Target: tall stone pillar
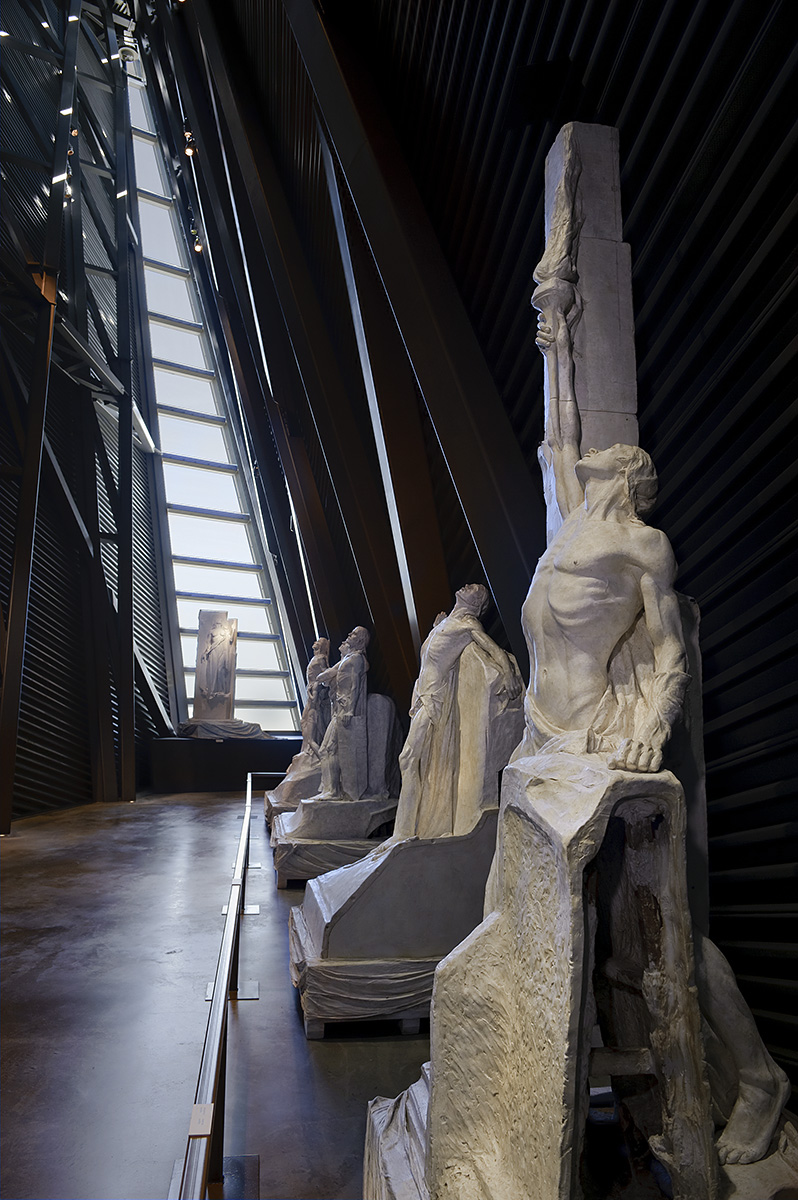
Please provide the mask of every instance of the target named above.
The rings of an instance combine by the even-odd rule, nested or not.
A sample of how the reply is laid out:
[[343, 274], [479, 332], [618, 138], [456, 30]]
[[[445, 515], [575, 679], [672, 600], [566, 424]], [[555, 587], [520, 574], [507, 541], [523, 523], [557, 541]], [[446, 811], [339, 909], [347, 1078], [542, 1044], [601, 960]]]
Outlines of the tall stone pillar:
[[[556, 273], [557, 263], [551, 261], [550, 247], [557, 244], [557, 227], [568, 238], [568, 266], [581, 302], [581, 315], [573, 326], [573, 355], [574, 387], [581, 420], [583, 453], [592, 448], [602, 449], [617, 443], [638, 445], [636, 363], [635, 358], [630, 247], [622, 239], [618, 130], [612, 127], [573, 122], [562, 127], [545, 162], [545, 225], [547, 249], [539, 267]], [[545, 383], [547, 408], [551, 399], [551, 377], [547, 372]], [[562, 227], [570, 221], [570, 232]]]

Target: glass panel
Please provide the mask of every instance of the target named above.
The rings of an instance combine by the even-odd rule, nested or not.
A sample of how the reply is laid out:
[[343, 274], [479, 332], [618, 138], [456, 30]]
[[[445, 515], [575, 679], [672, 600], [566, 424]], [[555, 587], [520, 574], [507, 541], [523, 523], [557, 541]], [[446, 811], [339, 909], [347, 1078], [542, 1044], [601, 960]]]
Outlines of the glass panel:
[[153, 143], [134, 136], [133, 141], [136, 183], [138, 187], [156, 194], [171, 197], [166, 186], [161, 165], [161, 156], [158, 149]]
[[194, 377], [158, 367], [154, 368], [157, 403], [211, 415], [219, 415], [219, 411], [213, 381]]
[[237, 664], [240, 669], [267, 670], [282, 670], [286, 668], [282, 660], [281, 644], [277, 642], [255, 641], [249, 641], [239, 637], [237, 644]]
[[129, 83], [128, 92], [131, 126], [150, 132], [154, 132], [154, 128], [149, 111], [149, 104], [146, 98], [145, 89]]
[[268, 700], [275, 701], [292, 699], [292, 695], [287, 686], [288, 681], [283, 678], [256, 677], [236, 675], [235, 692], [236, 700]]
[[295, 715], [296, 709], [275, 709], [246, 707], [235, 705], [235, 715], [238, 719], [259, 723], [265, 732], [293, 732], [298, 729], [298, 721]]
[[[254, 605], [244, 604], [238, 605], [225, 600], [219, 600], [219, 608], [227, 611], [229, 618], [237, 618], [239, 631], [265, 634], [279, 632], [273, 625], [272, 609], [270, 605]], [[198, 615], [200, 608], [213, 607], [213, 602], [181, 598], [177, 600], [179, 626], [188, 629], [198, 629]]]
[[152, 311], [188, 321], [196, 321], [196, 315], [192, 301], [192, 290], [189, 280], [184, 277], [170, 274], [145, 266], [145, 274], [148, 308]]
[[194, 557], [203, 557], [235, 562], [253, 562], [245, 524], [175, 513], [168, 513], [172, 554]]
[[179, 247], [178, 234], [171, 208], [139, 198], [139, 214], [143, 254], [147, 257], [152, 258], [170, 265], [185, 266]]
[[233, 476], [166, 462], [163, 465], [167, 502], [199, 507], [212, 508], [223, 511], [243, 511]]
[[215, 568], [210, 568], [178, 563], [174, 563], [175, 586], [177, 591], [189, 591], [207, 595], [217, 593], [242, 597], [261, 598], [262, 593], [259, 581], [261, 573], [227, 571]]
[[182, 329], [150, 320], [149, 325], [153, 356], [200, 369], [209, 369], [210, 364], [204, 353], [204, 333]]
[[207, 461], [223, 463], [230, 461], [223, 431], [223, 427], [196, 422], [167, 414], [159, 413], [159, 426], [161, 438], [161, 449], [166, 453], [171, 453]]
[[[185, 635], [181, 635], [181, 642], [183, 661], [185, 668], [196, 669], [197, 643], [197, 636]], [[192, 693], [194, 684], [193, 677], [187, 677], [186, 682], [187, 687]]]

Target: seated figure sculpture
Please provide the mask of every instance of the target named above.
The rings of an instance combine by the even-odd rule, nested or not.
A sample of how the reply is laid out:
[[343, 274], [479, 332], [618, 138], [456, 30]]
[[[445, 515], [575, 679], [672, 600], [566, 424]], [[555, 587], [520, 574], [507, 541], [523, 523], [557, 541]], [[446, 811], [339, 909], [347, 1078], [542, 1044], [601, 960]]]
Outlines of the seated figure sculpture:
[[[676, 563], [666, 535], [642, 522], [656, 500], [657, 476], [649, 456], [638, 447], [617, 445], [580, 456], [578, 408], [568, 388], [558, 402], [558, 436], [548, 433], [558, 504], [565, 520], [538, 564], [521, 615], [530, 654], [530, 683], [525, 700], [526, 734], [513, 759], [542, 752], [601, 753], [611, 769], [653, 773], [661, 769], [664, 749], [681, 708], [688, 681], [684, 643], [675, 586]], [[693, 927], [697, 987], [702, 1017], [712, 1034], [707, 1040], [716, 1115], [726, 1122], [716, 1146], [721, 1164], [754, 1163], [766, 1153], [789, 1092], [789, 1080], [768, 1054], [726, 959], [701, 930]], [[545, 354], [565, 326], [560, 321], [556, 333], [541, 314], [537, 342]]]
[[[499, 673], [498, 693], [510, 702], [521, 695], [522, 683], [516, 663], [485, 633], [479, 619], [487, 607], [489, 598], [487, 588], [479, 584], [468, 584], [457, 591], [455, 606], [449, 614], [440, 613], [421, 649], [419, 675], [413, 691], [410, 731], [399, 759], [402, 781], [393, 840], [409, 837], [431, 838], [467, 831], [471, 822], [457, 821], [460, 783], [459, 707], [468, 701], [459, 695], [459, 669], [463, 653], [471, 647]], [[486, 757], [480, 775], [490, 772], [491, 785], [495, 785], [498, 770], [507, 760], [498, 746], [499, 762], [495, 752]], [[475, 820], [480, 808], [474, 806], [473, 815]]]

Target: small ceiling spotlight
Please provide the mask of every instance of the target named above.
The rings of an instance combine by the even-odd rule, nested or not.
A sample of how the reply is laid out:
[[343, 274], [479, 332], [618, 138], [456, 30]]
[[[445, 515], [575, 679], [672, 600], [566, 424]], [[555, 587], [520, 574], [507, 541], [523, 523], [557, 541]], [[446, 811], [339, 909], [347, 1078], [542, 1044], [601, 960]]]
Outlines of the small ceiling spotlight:
[[192, 225], [190, 232], [194, 239], [193, 248], [196, 254], [202, 253], [203, 247], [202, 242], [197, 228]]
[[77, 137], [79, 132], [78, 128], [76, 127], [72, 127], [70, 132], [72, 137]]
[[189, 124], [188, 117], [184, 122], [184, 135], [185, 141], [184, 152], [187, 157], [191, 157], [197, 152], [197, 144]]

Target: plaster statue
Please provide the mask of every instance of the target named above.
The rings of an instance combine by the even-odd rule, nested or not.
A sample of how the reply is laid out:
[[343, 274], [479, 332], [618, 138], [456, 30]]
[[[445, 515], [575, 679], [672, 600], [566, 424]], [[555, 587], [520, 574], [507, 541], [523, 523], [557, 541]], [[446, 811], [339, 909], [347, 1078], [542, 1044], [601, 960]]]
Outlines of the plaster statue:
[[368, 788], [367, 676], [368, 664], [365, 652], [370, 639], [368, 631], [358, 625], [340, 645], [340, 660], [336, 665], [320, 672], [316, 682], [329, 688], [331, 693], [331, 718], [319, 749], [321, 764], [321, 791], [317, 799], [342, 799], [357, 800], [364, 796]]
[[[417, 1196], [423, 1200], [571, 1200], [581, 1192], [579, 1159], [591, 1076], [609, 1075], [670, 1178], [674, 1200], [717, 1200], [721, 1163], [736, 1195], [766, 1200], [788, 1193], [768, 1168], [783, 1157], [782, 1178], [794, 1177], [787, 1153], [750, 1168], [772, 1145], [790, 1085], [766, 1051], [728, 963], [691, 918], [687, 887], [685, 790], [666, 760], [690, 683], [672, 549], [665, 534], [644, 524], [656, 500], [657, 477], [649, 456], [637, 446], [630, 278], [618, 300], [617, 278], [629, 255], [621, 246], [617, 132], [573, 123], [561, 131], [546, 167], [547, 248], [536, 272], [537, 343], [546, 358], [546, 431], [541, 453], [550, 537], [521, 611], [530, 660], [524, 736], [503, 776], [497, 847], [486, 892], [484, 919], [436, 968], [431, 1017], [432, 1069], [397, 1100], [376, 1099], [370, 1107], [364, 1174], [365, 1200]], [[588, 413], [591, 442], [603, 448], [581, 453], [582, 416]], [[780, 1131], [780, 1149], [796, 1136], [788, 1124]], [[598, 1022], [606, 1042], [597, 1048], [591, 1038]], [[754, 1171], [737, 1191], [738, 1172]]]
[[[408, 837], [430, 838], [468, 831], [479, 818], [486, 784], [490, 791], [489, 801], [497, 804], [497, 771], [506, 764], [510, 747], [498, 748], [491, 746], [493, 729], [500, 733], [502, 713], [521, 695], [523, 685], [516, 663], [485, 633], [479, 619], [487, 607], [490, 594], [482, 584], [469, 584], [458, 590], [453, 611], [439, 614], [421, 649], [420, 672], [413, 692], [410, 729], [399, 760], [402, 782], [393, 840]], [[473, 672], [461, 683], [461, 663], [469, 651], [482, 667], [482, 685], [473, 688]], [[478, 709], [477, 717], [491, 717], [485, 729], [469, 728], [468, 709]], [[486, 691], [497, 695], [496, 711], [483, 713], [482, 694]], [[475, 804], [460, 792], [477, 790], [479, 795]], [[458, 814], [461, 798], [464, 811]]]
[[313, 684], [318, 678], [321, 673], [329, 667], [329, 639], [325, 637], [319, 637], [312, 645], [313, 654], [306, 668], [306, 680], [309, 685]]
[[308, 686], [306, 703], [301, 716], [302, 745], [299, 753], [293, 757], [285, 776], [276, 788], [266, 793], [265, 802], [266, 813], [268, 820], [277, 812], [295, 808], [301, 799], [313, 794], [321, 785], [321, 767], [319, 749], [330, 719], [330, 702], [328, 689], [318, 678], [329, 666], [329, 639], [321, 636], [313, 644], [313, 654], [306, 668], [306, 678]]
[[[412, 700], [410, 731], [399, 759], [402, 777], [394, 834], [355, 864], [320, 874], [309, 882], [302, 905], [292, 909], [289, 924], [291, 975], [300, 993], [307, 1037], [321, 1037], [326, 1023], [346, 1020], [396, 1018], [405, 1032], [418, 1032], [419, 1020], [428, 1014], [434, 971], [439, 961], [480, 922], [486, 880], [495, 847], [498, 803], [498, 772], [505, 766], [523, 728], [522, 682], [516, 663], [486, 635], [478, 619], [488, 603], [488, 590], [477, 583], [459, 589], [453, 611], [439, 613], [421, 649], [421, 665]], [[325, 818], [331, 809], [342, 809], [346, 820], [356, 804], [315, 804]], [[372, 703], [377, 697], [369, 696], [369, 754], [373, 748]], [[307, 840], [303, 840], [300, 853], [307, 855]]]
[[200, 610], [198, 622], [197, 660], [195, 680], [195, 691], [192, 718], [178, 727], [178, 733], [183, 736], [209, 740], [236, 740], [269, 739], [271, 735], [263, 732], [259, 723], [243, 721], [233, 717], [234, 705], [237, 633], [238, 623], [236, 619], [228, 619], [226, 611]]
[[329, 666], [329, 638], [321, 637], [313, 643], [313, 655], [306, 668], [307, 698], [301, 717], [300, 726], [303, 738], [301, 753], [308, 752], [317, 759], [319, 746], [323, 738], [330, 716], [329, 694], [327, 688], [318, 681], [320, 676]]
[[[522, 622], [530, 654], [530, 682], [525, 703], [526, 733], [514, 759], [541, 752], [602, 753], [611, 769], [652, 773], [661, 770], [665, 745], [682, 709], [688, 678], [678, 600], [673, 586], [677, 567], [667, 536], [642, 522], [656, 501], [657, 476], [649, 456], [638, 447], [617, 445], [579, 456], [579, 413], [572, 393], [566, 388], [559, 401], [559, 429], [549, 427], [547, 441], [554, 472], [557, 504], [565, 519], [538, 565], [522, 610]], [[721, 1164], [753, 1163], [766, 1152], [790, 1090], [787, 1077], [769, 1056], [725, 957], [701, 931], [693, 928], [697, 982], [702, 1015], [712, 1034], [709, 1050], [716, 1116], [727, 1123], [716, 1144]], [[568, 353], [567, 322], [555, 312], [556, 333], [544, 315], [539, 321], [537, 345], [547, 356], [559, 338], [560, 359]]]
[[199, 612], [197, 660], [193, 716], [195, 720], [205, 718], [224, 720], [233, 718], [237, 628], [237, 620], [227, 618], [227, 611], [220, 612], [203, 610]]

